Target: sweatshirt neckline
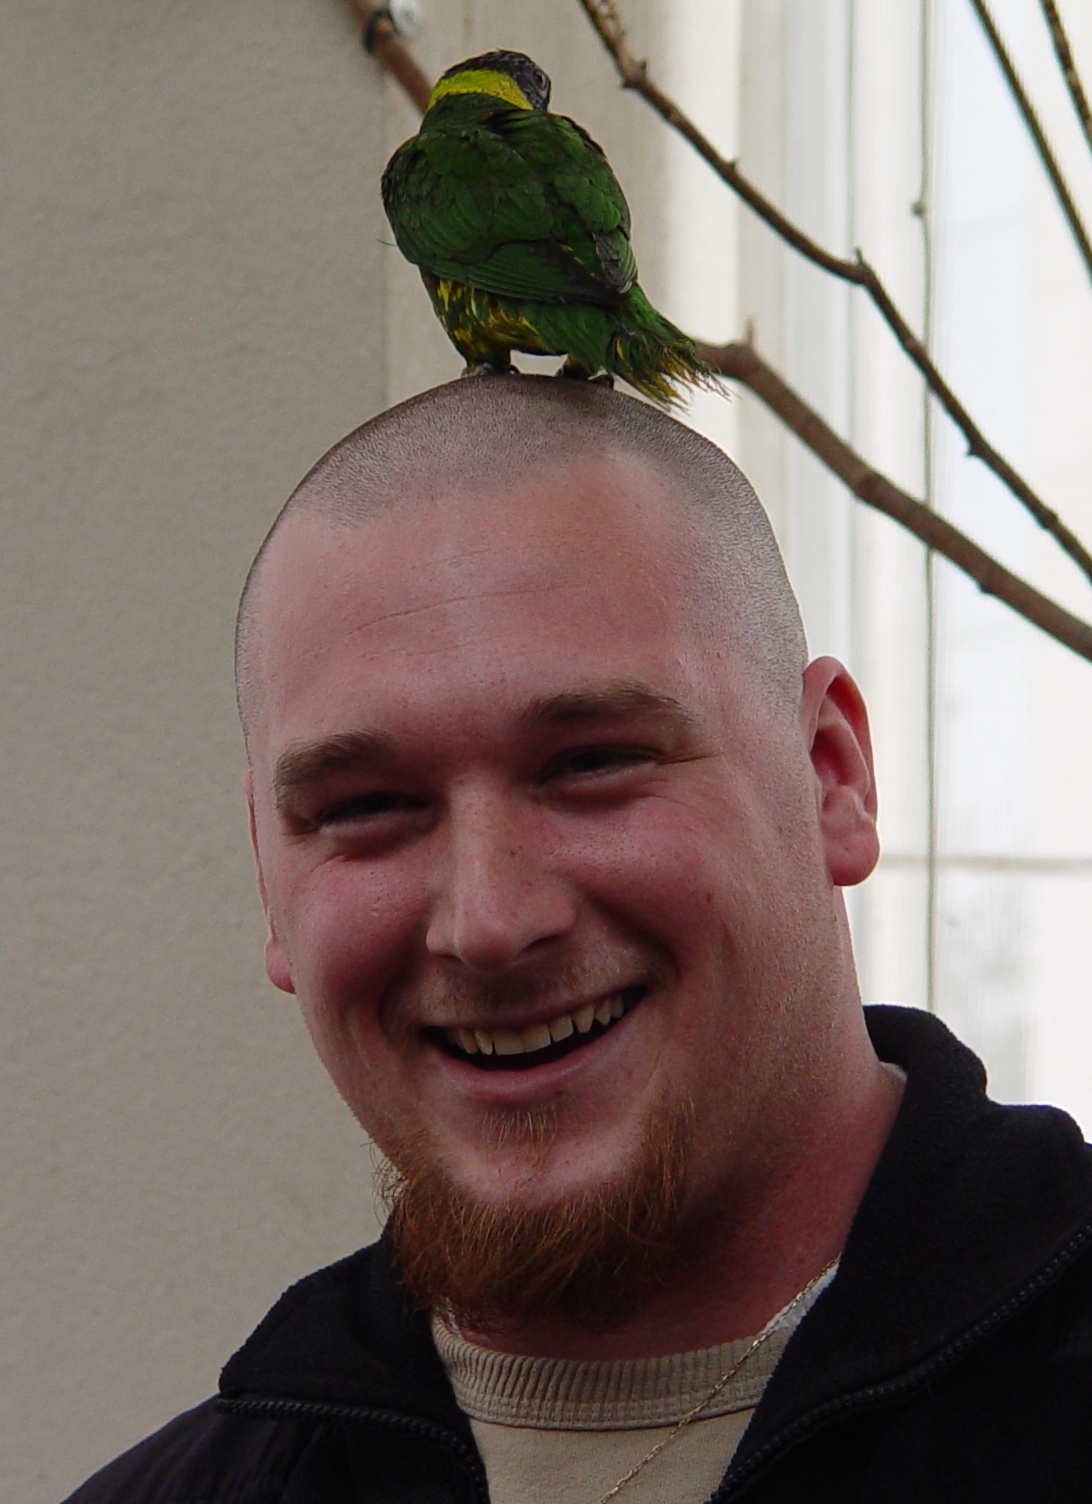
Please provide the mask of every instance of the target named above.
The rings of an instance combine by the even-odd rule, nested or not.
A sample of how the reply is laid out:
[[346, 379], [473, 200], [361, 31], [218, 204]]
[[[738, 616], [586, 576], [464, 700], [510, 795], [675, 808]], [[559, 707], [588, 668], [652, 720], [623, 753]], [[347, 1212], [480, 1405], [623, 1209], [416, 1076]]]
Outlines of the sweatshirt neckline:
[[793, 1308], [791, 1302], [767, 1322], [761, 1347], [750, 1353], [756, 1338], [752, 1335], [704, 1349], [649, 1358], [596, 1361], [534, 1357], [500, 1352], [469, 1342], [438, 1315], [433, 1317], [432, 1336], [461, 1410], [472, 1419], [501, 1425], [563, 1430], [615, 1430], [676, 1424], [706, 1398], [719, 1380], [739, 1362], [739, 1370], [703, 1409], [700, 1418], [709, 1419], [755, 1407], [793, 1332], [837, 1272], [834, 1268]]

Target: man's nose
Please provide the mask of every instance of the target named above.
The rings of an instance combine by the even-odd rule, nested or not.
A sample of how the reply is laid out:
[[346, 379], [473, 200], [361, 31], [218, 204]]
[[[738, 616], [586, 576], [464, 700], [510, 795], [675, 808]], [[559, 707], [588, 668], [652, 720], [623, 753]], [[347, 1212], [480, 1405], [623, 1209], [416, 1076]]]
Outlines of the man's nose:
[[534, 816], [514, 809], [512, 802], [502, 797], [475, 797], [456, 802], [449, 810], [449, 837], [426, 935], [429, 954], [454, 959], [477, 972], [498, 971], [516, 962], [535, 944], [562, 936], [570, 930], [576, 918], [576, 898], [568, 882], [554, 868], [540, 835], [536, 838]]

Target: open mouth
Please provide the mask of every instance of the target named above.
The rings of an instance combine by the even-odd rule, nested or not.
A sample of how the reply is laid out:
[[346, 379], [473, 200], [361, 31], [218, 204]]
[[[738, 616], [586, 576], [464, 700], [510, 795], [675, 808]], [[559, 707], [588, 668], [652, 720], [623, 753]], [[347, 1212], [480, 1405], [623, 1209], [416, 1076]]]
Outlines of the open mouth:
[[517, 1030], [501, 1028], [487, 1029], [447, 1028], [428, 1031], [449, 1055], [483, 1070], [523, 1070], [554, 1062], [598, 1040], [641, 1000], [647, 990], [644, 984], [635, 984], [599, 1000], [559, 1014], [547, 1021]]

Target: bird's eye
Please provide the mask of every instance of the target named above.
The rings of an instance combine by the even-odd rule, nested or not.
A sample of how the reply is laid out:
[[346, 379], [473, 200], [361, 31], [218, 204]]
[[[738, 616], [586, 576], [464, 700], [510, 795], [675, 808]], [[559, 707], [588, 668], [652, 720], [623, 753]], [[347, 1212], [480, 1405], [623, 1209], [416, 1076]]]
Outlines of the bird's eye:
[[546, 89], [547, 81], [546, 74], [540, 69], [536, 69], [533, 75], [533, 81], [536, 87], [540, 90]]

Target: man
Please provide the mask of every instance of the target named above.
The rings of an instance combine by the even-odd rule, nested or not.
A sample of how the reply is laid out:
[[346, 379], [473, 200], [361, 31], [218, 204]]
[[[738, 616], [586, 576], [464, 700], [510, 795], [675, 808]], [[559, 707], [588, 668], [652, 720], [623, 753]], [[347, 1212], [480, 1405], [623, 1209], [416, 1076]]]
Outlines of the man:
[[318, 1052], [349, 1106], [391, 1162], [392, 1221], [381, 1244], [295, 1286], [225, 1369], [219, 1397], [169, 1425], [76, 1493], [78, 1504], [329, 1504], [492, 1500], [494, 1504], [593, 1504], [597, 1501], [1076, 1500], [1091, 1490], [1092, 1170], [1075, 1125], [1055, 1110], [998, 1108], [986, 1099], [980, 1065], [926, 1014], [860, 1006], [841, 888], [864, 880], [877, 860], [873, 771], [864, 704], [844, 668], [830, 658], [807, 664], [800, 620], [767, 522], [744, 477], [713, 446], [652, 409], [595, 386], [527, 377], [476, 377], [428, 393], [368, 423], [319, 462], [284, 509], [253, 566], [240, 610], [237, 671], [270, 980], [297, 996]]

